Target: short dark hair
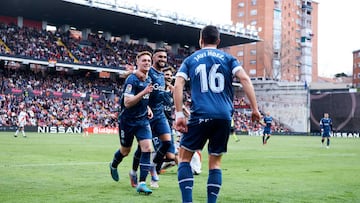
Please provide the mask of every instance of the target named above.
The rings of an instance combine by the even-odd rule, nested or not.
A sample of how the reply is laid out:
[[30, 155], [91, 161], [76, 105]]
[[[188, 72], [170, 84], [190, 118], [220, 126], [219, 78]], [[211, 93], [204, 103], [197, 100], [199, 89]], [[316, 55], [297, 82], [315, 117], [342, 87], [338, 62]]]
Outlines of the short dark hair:
[[204, 43], [207, 44], [216, 44], [217, 40], [221, 39], [220, 38], [220, 34], [216, 26], [210, 25], [206, 26], [201, 30], [201, 38], [202, 38]]
[[158, 48], [153, 51], [153, 55], [158, 52], [167, 52], [167, 49], [162, 47]]

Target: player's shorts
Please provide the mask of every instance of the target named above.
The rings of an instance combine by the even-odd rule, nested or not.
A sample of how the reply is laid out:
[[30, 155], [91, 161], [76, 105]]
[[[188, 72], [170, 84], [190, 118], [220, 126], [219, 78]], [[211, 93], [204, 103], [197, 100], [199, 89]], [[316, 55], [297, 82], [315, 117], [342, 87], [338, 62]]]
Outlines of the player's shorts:
[[322, 133], [322, 137], [330, 137], [330, 131], [323, 131]]
[[152, 139], [152, 137], [150, 125], [148, 122], [144, 122], [138, 125], [134, 125], [134, 123], [132, 122], [121, 121], [119, 123], [119, 134], [120, 142], [121, 146], [127, 147], [131, 147], [133, 142], [134, 137], [136, 137], [138, 141], [144, 140], [147, 139]]
[[19, 128], [23, 128], [26, 124], [26, 122], [20, 122], [18, 126]]
[[157, 137], [162, 135], [165, 134], [171, 134], [171, 130], [167, 119], [166, 118], [165, 114], [163, 114], [160, 116], [150, 120], [151, 129], [153, 137]]
[[[152, 140], [154, 148], [155, 152], [156, 151], [161, 147], [162, 143], [159, 137], [155, 136], [155, 137], [153, 136]], [[174, 136], [175, 135], [171, 134], [171, 144], [167, 152], [169, 152], [175, 154], [176, 151], [174, 141]]]
[[271, 135], [271, 129], [269, 128], [264, 128], [263, 135]]
[[154, 147], [154, 151], [157, 151], [161, 146], [161, 139], [160, 141], [159, 137], [154, 137], [153, 136], [152, 141]]
[[180, 146], [190, 151], [194, 152], [198, 150], [202, 150], [208, 140], [208, 153], [212, 155], [220, 155], [227, 152], [227, 144], [229, 139], [231, 124], [231, 120], [217, 119], [191, 119], [188, 124], [188, 132], [183, 134], [180, 142]]

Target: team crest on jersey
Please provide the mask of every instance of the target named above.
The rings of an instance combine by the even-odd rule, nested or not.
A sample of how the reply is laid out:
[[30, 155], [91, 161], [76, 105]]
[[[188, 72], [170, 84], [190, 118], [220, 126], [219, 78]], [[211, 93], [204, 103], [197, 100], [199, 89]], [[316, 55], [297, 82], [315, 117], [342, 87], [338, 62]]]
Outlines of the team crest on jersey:
[[143, 99], [149, 99], [150, 95], [149, 92], [147, 95], [146, 93], [143, 97]]
[[129, 83], [126, 87], [125, 92], [127, 93], [131, 93], [132, 89], [132, 85], [130, 84]]

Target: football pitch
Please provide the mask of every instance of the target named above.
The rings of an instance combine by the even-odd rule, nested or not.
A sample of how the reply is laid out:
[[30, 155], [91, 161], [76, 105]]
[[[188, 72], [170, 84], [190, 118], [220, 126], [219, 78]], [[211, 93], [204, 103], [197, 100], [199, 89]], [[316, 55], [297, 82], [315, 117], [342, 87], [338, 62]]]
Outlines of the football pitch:
[[[131, 167], [131, 156], [125, 158], [119, 167], [120, 181], [115, 183], [110, 177], [108, 165], [119, 145], [119, 139], [117, 135], [92, 135], [86, 138], [79, 135], [27, 133], [28, 138], [14, 137], [12, 132], [0, 132], [0, 202], [105, 202], [144, 203], [181, 202], [180, 193], [177, 182], [176, 167], [168, 169], [165, 174], [160, 175], [160, 188], [153, 189], [153, 194], [146, 196], [136, 193], [135, 189], [130, 187], [128, 173]], [[274, 135], [269, 141], [267, 145], [262, 146], [261, 137], [240, 136], [240, 142], [235, 142], [232, 136], [229, 141], [228, 152], [222, 159], [223, 185], [218, 199], [218, 203], [257, 202], [271, 203], [280, 202], [326, 203], [337, 202], [360, 202], [360, 138], [332, 138], [330, 150], [320, 146], [320, 137], [300, 136], [278, 136]], [[208, 170], [207, 165], [207, 154], [205, 149], [202, 154], [203, 158], [203, 166], [201, 175], [195, 176], [194, 193], [193, 191], [194, 202], [206, 202], [206, 186]]]

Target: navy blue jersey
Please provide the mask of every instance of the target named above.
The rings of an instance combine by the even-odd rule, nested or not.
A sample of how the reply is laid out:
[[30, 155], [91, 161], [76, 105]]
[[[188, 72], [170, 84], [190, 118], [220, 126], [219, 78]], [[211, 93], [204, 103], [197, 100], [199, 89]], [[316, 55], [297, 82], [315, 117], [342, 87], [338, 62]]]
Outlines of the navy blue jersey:
[[162, 114], [164, 110], [163, 102], [165, 86], [165, 82], [164, 75], [163, 73], [158, 71], [153, 67], [151, 67], [149, 71], [149, 77], [150, 77], [154, 88], [149, 98], [149, 106], [153, 112], [155, 118]]
[[191, 114], [190, 119], [205, 118], [222, 119], [231, 120], [233, 112], [233, 96], [232, 77], [236, 72], [242, 68], [238, 61], [232, 56], [220, 50], [213, 48], [204, 48], [197, 51], [184, 60], [176, 76], [181, 76], [186, 80], [190, 79], [192, 103], [190, 108]]
[[148, 121], [148, 109], [147, 109], [149, 98], [149, 94], [147, 94], [135, 105], [127, 109], [124, 105], [124, 97], [127, 96], [132, 96], [136, 95], [147, 87], [147, 85], [151, 83], [151, 79], [149, 77], [145, 80], [147, 81], [142, 81], [137, 78], [135, 74], [131, 74], [126, 80], [124, 85], [123, 96], [121, 102], [121, 111], [120, 115], [123, 121], [124, 120], [129, 121], [130, 124], [133, 121], [141, 121], [145, 120]]
[[271, 129], [272, 123], [273, 118], [270, 116], [265, 116], [263, 119], [263, 120], [265, 124], [265, 128], [267, 128]]
[[321, 119], [320, 122], [320, 128], [324, 130], [325, 133], [330, 132], [332, 129], [332, 119], [330, 118], [325, 118], [325, 117]]
[[164, 101], [163, 99], [164, 111], [165, 115], [169, 122], [169, 123], [173, 123], [171, 122], [173, 121], [172, 114], [174, 107], [173, 95], [171, 91], [165, 91], [164, 94]]

